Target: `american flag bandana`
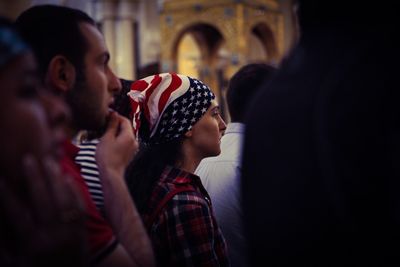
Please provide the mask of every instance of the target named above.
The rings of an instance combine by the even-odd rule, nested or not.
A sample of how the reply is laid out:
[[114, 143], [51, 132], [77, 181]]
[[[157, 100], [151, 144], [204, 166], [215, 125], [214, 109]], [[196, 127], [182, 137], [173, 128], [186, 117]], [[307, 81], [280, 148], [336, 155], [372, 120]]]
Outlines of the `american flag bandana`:
[[140, 136], [144, 141], [153, 144], [165, 143], [181, 136], [192, 128], [195, 123], [205, 114], [215, 96], [207, 85], [196, 79], [183, 75], [171, 73], [163, 73], [146, 77], [131, 84], [131, 91], [127, 93], [131, 100], [133, 129], [137, 137], [140, 128], [141, 118], [146, 120], [149, 127], [149, 136]]

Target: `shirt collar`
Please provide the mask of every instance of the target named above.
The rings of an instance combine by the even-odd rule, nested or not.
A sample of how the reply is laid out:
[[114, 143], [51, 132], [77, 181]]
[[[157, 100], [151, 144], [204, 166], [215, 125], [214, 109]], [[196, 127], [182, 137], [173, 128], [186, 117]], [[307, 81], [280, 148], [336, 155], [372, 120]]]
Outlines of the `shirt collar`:
[[162, 177], [169, 182], [176, 184], [187, 184], [195, 182], [196, 183], [200, 182], [200, 177], [192, 173], [170, 166], [166, 166], [163, 172]]
[[63, 146], [65, 153], [68, 158], [75, 158], [78, 153], [80, 149], [76, 146], [69, 140], [65, 140], [67, 141], [64, 141]]
[[176, 186], [188, 185], [193, 187], [200, 191], [204, 196], [207, 201], [211, 204], [209, 195], [208, 194], [201, 181], [200, 177], [192, 173], [176, 168], [171, 166], [167, 166], [164, 170], [161, 178], [162, 182], [170, 183], [175, 185]]

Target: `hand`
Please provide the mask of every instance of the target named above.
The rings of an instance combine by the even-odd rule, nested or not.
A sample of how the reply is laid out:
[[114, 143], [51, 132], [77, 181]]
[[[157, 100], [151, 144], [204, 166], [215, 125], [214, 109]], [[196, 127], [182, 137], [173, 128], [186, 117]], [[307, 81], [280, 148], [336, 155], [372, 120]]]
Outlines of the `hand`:
[[58, 164], [53, 160], [49, 158], [40, 161], [31, 156], [26, 156], [22, 166], [24, 175], [19, 180], [19, 186], [26, 189], [25, 194], [21, 194], [19, 188], [14, 188], [9, 178], [15, 179], [17, 177], [7, 177], [8, 179], [0, 179], [0, 213], [1, 217], [0, 266], [85, 266], [87, 261], [86, 246], [83, 231], [83, 205], [73, 183], [69, 178], [62, 175]]
[[136, 153], [138, 149], [138, 143], [134, 135], [131, 124], [128, 120], [114, 113], [110, 117], [110, 121], [107, 129], [97, 146], [96, 155], [96, 159], [100, 174], [100, 178], [102, 185], [106, 218], [110, 223], [119, 241], [123, 248], [129, 255], [135, 266], [155, 266], [154, 256], [150, 240], [144, 227], [141, 219], [131, 198], [125, 183], [124, 177], [125, 169]]
[[110, 120], [107, 128], [97, 147], [96, 154], [96, 159], [100, 172], [106, 174], [111, 172], [116, 173], [122, 177], [128, 164], [132, 160], [138, 149], [138, 143], [133, 132], [131, 124], [127, 119], [114, 112], [112, 112], [110, 116]]

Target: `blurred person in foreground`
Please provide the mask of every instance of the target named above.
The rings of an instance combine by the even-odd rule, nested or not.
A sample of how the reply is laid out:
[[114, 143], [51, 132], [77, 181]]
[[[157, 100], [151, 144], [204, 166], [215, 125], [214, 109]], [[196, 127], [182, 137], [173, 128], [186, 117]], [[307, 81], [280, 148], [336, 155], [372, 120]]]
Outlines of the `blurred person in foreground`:
[[[37, 75], [36, 63], [30, 49], [16, 33], [9, 22], [0, 17], [0, 122], [1, 126], [0, 137], [1, 156], [0, 161], [0, 265], [4, 267], [9, 266], [86, 266], [88, 259], [83, 231], [83, 206], [71, 179], [62, 174], [58, 163], [61, 157], [62, 143], [65, 138], [64, 127], [69, 117], [68, 110], [64, 103], [41, 88]], [[52, 110], [51, 114], [47, 113], [48, 108]]]
[[400, 120], [398, 78], [399, 47], [395, 41], [396, 32], [394, 8], [392, 4], [378, 5], [358, 5], [344, 1], [303, 1], [299, 0], [300, 41], [283, 63], [273, 81], [258, 94], [248, 113], [243, 162], [243, 197], [246, 231], [249, 243], [249, 258], [254, 266], [259, 262], [266, 266], [398, 266], [400, 262], [398, 255], [400, 248], [400, 164]]
[[217, 220], [226, 239], [229, 254], [231, 262], [231, 266], [246, 266], [246, 244], [243, 232], [243, 219], [241, 188], [240, 178], [241, 172], [242, 143], [245, 129], [244, 118], [246, 112], [253, 97], [263, 84], [269, 82], [276, 70], [274, 67], [264, 64], [249, 64], [242, 67], [230, 80], [227, 91], [227, 102], [231, 121], [227, 126], [225, 133], [221, 140], [221, 154], [215, 157], [211, 157], [203, 159], [197, 168], [195, 173], [200, 177], [205, 188], [210, 195]]
[[[113, 102], [113, 95], [120, 91], [121, 86], [119, 81], [108, 65], [110, 56], [103, 37], [92, 18], [82, 11], [65, 7], [48, 5], [30, 7], [16, 19], [16, 24], [22, 35], [32, 48], [39, 62], [39, 75], [46, 89], [64, 100], [70, 109], [72, 114], [71, 123], [66, 130], [70, 140], [64, 144], [66, 155], [62, 162], [63, 170], [71, 175], [79, 187], [87, 207], [86, 233], [89, 243], [91, 263], [100, 266], [154, 266], [154, 260], [150, 241], [143, 226], [142, 222], [130, 197], [123, 178], [126, 166], [130, 161], [138, 146], [128, 120], [110, 111], [109, 107]], [[107, 221], [101, 216], [89, 194], [88, 189], [80, 172], [80, 168], [75, 162], [75, 157], [79, 150], [71, 141], [80, 130], [100, 131], [106, 129], [97, 148], [96, 158], [102, 183], [105, 202], [105, 210]]]

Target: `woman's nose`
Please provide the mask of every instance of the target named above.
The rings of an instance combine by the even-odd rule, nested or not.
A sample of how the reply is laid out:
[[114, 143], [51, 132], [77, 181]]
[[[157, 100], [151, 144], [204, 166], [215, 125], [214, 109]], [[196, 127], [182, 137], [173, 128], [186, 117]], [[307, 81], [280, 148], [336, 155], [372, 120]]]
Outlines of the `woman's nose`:
[[219, 127], [220, 131], [224, 132], [226, 129], [226, 124], [224, 120], [223, 120], [221, 116], [220, 117]]

